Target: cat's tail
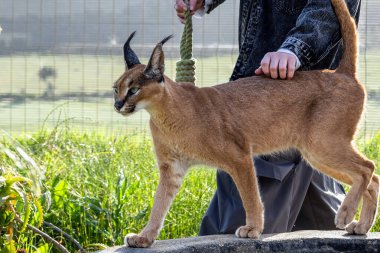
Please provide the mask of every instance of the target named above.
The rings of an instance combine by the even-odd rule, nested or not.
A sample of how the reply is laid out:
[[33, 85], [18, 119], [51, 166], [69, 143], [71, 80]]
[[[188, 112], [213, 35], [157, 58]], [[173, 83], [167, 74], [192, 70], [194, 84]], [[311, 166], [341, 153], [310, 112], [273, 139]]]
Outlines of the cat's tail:
[[357, 50], [358, 44], [358, 37], [356, 28], [355, 21], [351, 16], [349, 11], [345, 0], [331, 0], [333, 6], [339, 22], [340, 24], [340, 29], [343, 41], [343, 45], [344, 49], [342, 58], [336, 72], [340, 73], [344, 73], [354, 77], [358, 76], [357, 75], [357, 68], [358, 48]]

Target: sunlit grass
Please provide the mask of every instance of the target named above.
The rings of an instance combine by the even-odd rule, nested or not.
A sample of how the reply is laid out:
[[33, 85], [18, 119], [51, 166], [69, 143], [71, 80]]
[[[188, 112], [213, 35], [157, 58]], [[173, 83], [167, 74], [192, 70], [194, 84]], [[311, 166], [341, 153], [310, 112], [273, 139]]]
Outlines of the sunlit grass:
[[[20, 144], [45, 169], [44, 192], [42, 201], [44, 205], [45, 220], [56, 225], [71, 235], [86, 247], [94, 243], [100, 243], [108, 245], [122, 244], [124, 235], [131, 232], [139, 232], [147, 222], [152, 204], [158, 180], [158, 171], [153, 153], [151, 140], [145, 134], [112, 136], [102, 135], [94, 133], [89, 134], [72, 131], [67, 128], [63, 127], [50, 131], [40, 131], [28, 137], [24, 137], [14, 140], [4, 137], [1, 141], [5, 147], [12, 149]], [[215, 188], [215, 171], [211, 169], [196, 168], [189, 171], [184, 180], [183, 185], [168, 215], [159, 239], [176, 238], [197, 235], [202, 217], [207, 207]], [[45, 242], [31, 235], [18, 242], [20, 247], [28, 248], [43, 246]], [[0, 158], [0, 163], [12, 167], [12, 161], [3, 154]], [[73, 248], [67, 241], [68, 248]], [[45, 229], [48, 233], [53, 231]]]
[[[20, 146], [33, 157], [44, 171], [42, 202], [44, 206], [45, 220], [58, 226], [71, 235], [87, 248], [96, 243], [101, 243], [109, 246], [123, 243], [122, 239], [125, 234], [132, 232], [139, 232], [147, 222], [152, 205], [158, 180], [158, 172], [150, 138], [144, 133], [132, 135], [102, 135], [98, 133], [81, 133], [65, 127], [59, 127], [50, 132], [42, 130], [29, 136], [25, 136], [15, 139], [3, 137], [0, 142], [10, 150]], [[183, 185], [169, 212], [159, 239], [187, 237], [198, 235], [201, 219], [204, 214], [215, 189], [215, 171], [211, 169], [196, 168], [191, 170], [185, 178]], [[359, 142], [361, 150], [378, 165], [380, 161], [380, 132], [372, 140], [365, 142]], [[18, 238], [18, 244], [19, 248], [47, 247], [44, 241], [28, 233]], [[14, 166], [14, 162], [3, 153], [0, 157], [0, 163], [5, 167]], [[379, 218], [371, 231], [380, 231], [380, 220]], [[73, 250], [73, 246], [68, 242], [64, 242], [69, 249]], [[48, 234], [53, 232], [48, 229], [44, 229]]]

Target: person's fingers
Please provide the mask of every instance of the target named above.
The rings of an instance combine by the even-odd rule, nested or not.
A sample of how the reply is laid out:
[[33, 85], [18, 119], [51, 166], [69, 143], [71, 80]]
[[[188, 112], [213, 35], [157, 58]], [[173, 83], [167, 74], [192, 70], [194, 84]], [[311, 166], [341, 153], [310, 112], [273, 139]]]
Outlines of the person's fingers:
[[199, 10], [197, 9], [202, 9], [205, 5], [205, 0], [198, 0], [195, 8], [197, 8], [193, 11]]
[[281, 56], [279, 60], [278, 69], [279, 77], [282, 79], [286, 79], [287, 75], [288, 58], [284, 55], [282, 56]]
[[287, 66], [288, 64], [287, 69], [287, 77], [288, 79], [292, 79], [294, 76], [296, 69], [296, 60], [295, 56], [293, 56], [289, 58], [288, 61]]
[[186, 10], [186, 6], [184, 2], [182, 1], [184, 0], [176, 0], [175, 5], [175, 7], [174, 5], [176, 11], [177, 17], [178, 17], [180, 22], [183, 23], [184, 23], [184, 11]]
[[180, 22], [183, 23], [184, 23], [184, 11], [186, 10], [186, 6], [184, 2], [182, 1], [184, 0], [176, 0], [174, 7], [175, 9]]
[[190, 0], [189, 3], [190, 10], [191, 12], [196, 11], [198, 6], [197, 7], [198, 3], [198, 0]]
[[270, 67], [270, 74], [271, 78], [276, 79], [278, 78], [278, 74], [279, 62], [280, 58], [278, 54], [274, 53], [272, 54], [271, 55], [270, 64], [269, 69]]
[[182, 13], [177, 13], [177, 17], [178, 17], [180, 22], [183, 23], [185, 22], [184, 14]]
[[267, 53], [263, 58], [260, 64], [261, 69], [264, 74], [268, 76], [269, 75], [270, 75], [269, 65], [270, 63], [271, 58], [270, 57], [270, 53]]
[[293, 55], [288, 53], [280, 52], [268, 52], [263, 58], [260, 64], [260, 68], [254, 71], [256, 75], [263, 74], [272, 78], [275, 79], [279, 78], [284, 79], [288, 78], [289, 79], [293, 79], [296, 69], [296, 64], [297, 58]]
[[258, 75], [263, 75], [264, 73], [261, 67], [261, 66], [255, 70], [255, 74]]
[[[174, 6], [177, 13], [177, 15], [181, 23], [184, 23], [185, 15], [186, 14], [184, 14], [187, 9], [187, 7], [183, 0], [176, 0], [175, 5], [176, 6]], [[190, 0], [189, 3], [190, 14], [191, 16], [195, 14], [196, 11], [202, 8], [204, 4], [204, 0]]]
[[179, 18], [179, 21], [183, 24], [185, 24], [185, 19], [183, 18]]
[[183, 12], [187, 9], [186, 5], [183, 0], [176, 0], [175, 7], [176, 11], [179, 12]]
[[177, 13], [177, 17], [181, 19], [183, 19], [185, 17], [184, 14], [185, 13]]

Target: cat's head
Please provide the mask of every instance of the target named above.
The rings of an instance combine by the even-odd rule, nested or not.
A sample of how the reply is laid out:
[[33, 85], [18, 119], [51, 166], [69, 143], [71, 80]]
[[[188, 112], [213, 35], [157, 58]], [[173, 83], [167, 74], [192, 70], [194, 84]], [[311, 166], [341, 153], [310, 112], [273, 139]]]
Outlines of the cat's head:
[[162, 48], [163, 44], [173, 36], [171, 35], [159, 42], [154, 49], [147, 65], [141, 64], [137, 56], [130, 47], [130, 42], [136, 32], [133, 32], [124, 45], [125, 72], [121, 75], [113, 85], [114, 97], [115, 102], [114, 105], [115, 110], [125, 116], [127, 116], [141, 109], [146, 109], [161, 92], [165, 81], [164, 70], [165, 66], [164, 61], [164, 54]]

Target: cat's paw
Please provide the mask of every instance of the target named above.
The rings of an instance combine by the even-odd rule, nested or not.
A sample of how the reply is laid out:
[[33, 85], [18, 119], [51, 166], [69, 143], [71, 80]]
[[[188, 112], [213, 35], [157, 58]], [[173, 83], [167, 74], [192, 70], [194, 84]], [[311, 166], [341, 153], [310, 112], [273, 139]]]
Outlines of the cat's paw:
[[236, 230], [235, 235], [240, 238], [245, 238], [258, 239], [260, 236], [262, 232], [262, 230], [251, 226], [246, 225], [240, 227]]
[[369, 223], [353, 221], [354, 222], [352, 222], [345, 227], [347, 228], [345, 228], [348, 234], [363, 235], [364, 235], [370, 230], [371, 226], [371, 224]]
[[335, 224], [337, 228], [341, 229], [345, 229], [345, 227], [353, 221], [355, 215], [356, 209], [351, 206], [345, 205], [344, 202], [340, 208], [339, 208], [337, 213], [335, 217]]
[[145, 248], [149, 247], [153, 244], [154, 240], [149, 240], [148, 238], [134, 234], [129, 234], [125, 236], [124, 241], [124, 242], [127, 247], [140, 248]]

